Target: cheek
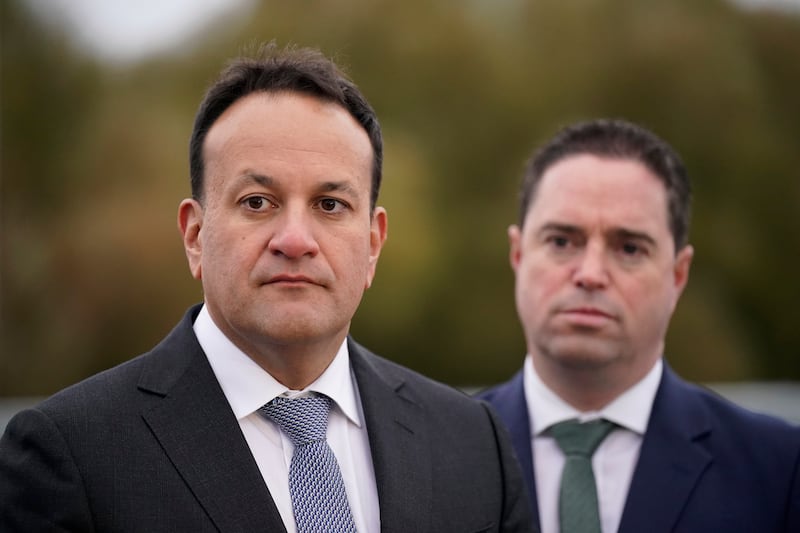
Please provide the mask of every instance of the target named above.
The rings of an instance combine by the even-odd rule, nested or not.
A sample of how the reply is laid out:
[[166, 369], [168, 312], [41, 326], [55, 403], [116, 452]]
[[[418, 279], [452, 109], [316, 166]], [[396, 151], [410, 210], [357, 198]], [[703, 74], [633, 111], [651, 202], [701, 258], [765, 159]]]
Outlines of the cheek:
[[618, 291], [623, 300], [632, 320], [641, 322], [649, 320], [653, 321], [660, 320], [671, 313], [674, 296], [670, 286], [666, 285], [663, 279], [652, 278], [631, 280], [627, 283], [618, 286]]
[[235, 231], [227, 225], [213, 225], [207, 229], [203, 239], [203, 261], [204, 269], [214, 268], [219, 276], [234, 276], [249, 271], [258, 258], [259, 245], [255, 232]]
[[532, 268], [526, 268], [524, 269], [518, 269], [515, 290], [518, 309], [521, 315], [530, 318], [542, 313], [546, 304], [548, 285], [541, 273]]
[[366, 270], [369, 265], [371, 251], [369, 233], [362, 227], [354, 228], [339, 228], [335, 231], [328, 231], [317, 235], [317, 241], [327, 261], [335, 268], [339, 270], [350, 270], [352, 276], [359, 275]]
[[564, 276], [561, 270], [547, 267], [538, 263], [522, 263], [517, 274], [517, 289], [529, 298], [540, 304], [544, 304], [554, 293], [558, 292], [564, 283]]
[[343, 273], [347, 278], [353, 289], [361, 291], [365, 289], [370, 280], [370, 275], [374, 268], [374, 266], [370, 264], [369, 245], [359, 242], [357, 246], [354, 246], [348, 249], [352, 254], [349, 258], [345, 259], [341, 250], [336, 250], [340, 271], [342, 264], [347, 263], [347, 267]]

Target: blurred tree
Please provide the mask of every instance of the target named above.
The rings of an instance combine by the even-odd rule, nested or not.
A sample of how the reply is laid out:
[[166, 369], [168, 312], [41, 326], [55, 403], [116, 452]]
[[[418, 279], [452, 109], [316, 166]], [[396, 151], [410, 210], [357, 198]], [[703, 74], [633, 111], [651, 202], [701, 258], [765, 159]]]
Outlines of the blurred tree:
[[[56, 347], [70, 335], [59, 326], [69, 327], [61, 317], [69, 313], [57, 297], [59, 280], [55, 268], [61, 243], [53, 237], [59, 232], [64, 216], [78, 199], [70, 194], [83, 182], [82, 175], [68, 166], [73, 157], [72, 142], [83, 133], [86, 116], [92, 113], [92, 101], [99, 92], [97, 69], [71, 52], [67, 36], [54, 29], [43, 27], [15, 2], [7, 2], [2, 6], [2, 93], [2, 207], [0, 211], [2, 234], [2, 278], [2, 341], [3, 371], [0, 376], [3, 390], [14, 392], [37, 388], [33, 376], [40, 375], [45, 389], [63, 385], [63, 381], [51, 377], [60, 374], [46, 371], [50, 356], [61, 355]], [[68, 379], [83, 376], [82, 369], [59, 365]], [[29, 367], [32, 375], [26, 375]]]
[[506, 227], [517, 218], [516, 192], [525, 158], [558, 127], [576, 119], [618, 115], [651, 127], [683, 153], [697, 193], [691, 238], [698, 249], [692, 277], [668, 338], [668, 359], [685, 376], [699, 380], [800, 379], [800, 333], [795, 302], [800, 290], [792, 259], [800, 248], [797, 209], [800, 199], [800, 105], [794, 93], [800, 82], [800, 18], [793, 14], [744, 11], [725, 1], [660, 0], [448, 2], [377, 0], [259, 2], [245, 24], [204, 28], [186, 47], [137, 65], [102, 65], [74, 50], [65, 34], [31, 16], [19, 0], [2, 4], [2, 194], [0, 198], [1, 394], [46, 394], [151, 347], [190, 304], [203, 298], [198, 284], [189, 277], [175, 225], [176, 204], [188, 194], [187, 147], [193, 114], [203, 91], [224, 62], [248, 44], [273, 39], [318, 47], [340, 59], [376, 107], [386, 138], [385, 180], [381, 200], [390, 212], [389, 237], [375, 281], [353, 323], [354, 336], [374, 350], [442, 380], [459, 385], [486, 384], [504, 379], [520, 365], [525, 350], [513, 303], [513, 277], [507, 261]]

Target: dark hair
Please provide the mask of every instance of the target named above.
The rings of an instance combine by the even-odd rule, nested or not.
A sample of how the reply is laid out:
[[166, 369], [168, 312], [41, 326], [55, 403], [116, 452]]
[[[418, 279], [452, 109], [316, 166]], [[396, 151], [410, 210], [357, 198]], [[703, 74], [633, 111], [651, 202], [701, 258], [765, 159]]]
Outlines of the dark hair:
[[670, 230], [674, 239], [676, 252], [685, 246], [688, 240], [691, 196], [691, 187], [685, 167], [679, 156], [671, 146], [647, 129], [623, 120], [600, 119], [569, 125], [561, 130], [548, 142], [536, 151], [526, 166], [520, 194], [519, 226], [523, 225], [529, 208], [535, 197], [537, 187], [544, 173], [557, 162], [574, 155], [587, 154], [608, 158], [632, 160], [642, 163], [661, 180], [666, 187]]
[[375, 207], [381, 182], [383, 149], [381, 130], [375, 112], [356, 86], [340, 69], [334, 62], [315, 49], [287, 47], [280, 51], [273, 41], [260, 47], [254, 57], [241, 57], [232, 61], [208, 90], [196, 114], [190, 142], [190, 175], [192, 196], [198, 201], [202, 201], [204, 176], [203, 145], [208, 132], [216, 120], [236, 101], [252, 93], [289, 91], [313, 96], [323, 101], [335, 103], [346, 109], [368, 134], [373, 153], [371, 196], [371, 210]]

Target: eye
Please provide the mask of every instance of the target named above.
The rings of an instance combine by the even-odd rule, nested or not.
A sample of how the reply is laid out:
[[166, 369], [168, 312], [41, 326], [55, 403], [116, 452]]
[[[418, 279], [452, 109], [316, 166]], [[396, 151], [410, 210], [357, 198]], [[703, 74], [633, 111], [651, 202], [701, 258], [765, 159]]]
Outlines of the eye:
[[640, 259], [648, 256], [649, 250], [646, 245], [640, 242], [632, 241], [625, 241], [620, 243], [619, 248], [619, 253], [625, 258], [629, 260]]
[[544, 240], [544, 248], [552, 257], [557, 258], [566, 259], [573, 256], [580, 250], [583, 245], [582, 239], [577, 235], [559, 232], [545, 235]]
[[624, 243], [622, 246], [622, 252], [628, 255], [635, 255], [641, 251], [640, 247], [633, 243]]
[[567, 249], [572, 243], [572, 242], [569, 236], [562, 234], [552, 234], [546, 237], [545, 242], [551, 247], [560, 250]]
[[318, 208], [327, 213], [335, 213], [339, 212], [348, 207], [346, 203], [334, 198], [324, 198], [319, 200], [317, 204]]
[[255, 211], [263, 211], [271, 207], [276, 207], [274, 203], [264, 196], [254, 195], [245, 198], [240, 202], [249, 209]]

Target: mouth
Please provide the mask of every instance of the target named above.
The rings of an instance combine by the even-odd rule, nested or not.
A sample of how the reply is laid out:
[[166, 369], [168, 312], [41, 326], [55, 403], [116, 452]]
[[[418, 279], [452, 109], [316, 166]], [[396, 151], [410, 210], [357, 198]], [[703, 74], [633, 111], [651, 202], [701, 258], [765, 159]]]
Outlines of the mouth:
[[291, 287], [294, 286], [298, 287], [310, 285], [322, 286], [322, 284], [309, 277], [302, 275], [279, 274], [269, 278], [266, 283], [268, 285], [274, 285]]
[[572, 308], [568, 308], [561, 311], [563, 314], [578, 315], [595, 316], [608, 318], [611, 319], [614, 317], [612, 315], [600, 309], [592, 307], [576, 307]]
[[586, 328], [594, 328], [601, 327], [616, 320], [615, 316], [601, 309], [593, 307], [573, 307], [561, 310], [559, 314], [575, 326]]

